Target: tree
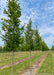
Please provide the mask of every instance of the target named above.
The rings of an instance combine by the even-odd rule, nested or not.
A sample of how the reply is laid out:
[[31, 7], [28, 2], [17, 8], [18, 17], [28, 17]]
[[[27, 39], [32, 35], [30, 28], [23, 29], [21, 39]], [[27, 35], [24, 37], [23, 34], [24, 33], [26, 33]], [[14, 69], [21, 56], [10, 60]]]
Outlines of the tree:
[[48, 47], [44, 41], [42, 41], [42, 51], [46, 51], [50, 49]]
[[15, 51], [15, 48], [18, 47], [20, 46], [18, 45], [22, 42], [20, 42], [21, 36], [23, 30], [23, 26], [20, 26], [20, 22], [21, 22], [19, 18], [20, 18], [21, 14], [21, 10], [19, 0], [7, 0], [7, 9], [8, 10], [4, 9], [4, 14], [8, 15], [7, 16], [7, 19], [3, 18], [2, 21], [3, 19], [2, 25], [2, 29], [5, 33], [5, 35], [2, 35], [2, 39], [3, 39], [6, 45], [9, 49], [11, 52], [11, 50]]
[[54, 50], [54, 46], [52, 46], [51, 50]]
[[21, 38], [21, 43], [19, 48], [22, 52], [23, 51], [25, 50], [25, 46], [24, 41], [25, 43], [25, 37], [23, 35]]
[[42, 49], [41, 42], [42, 40], [38, 31], [37, 27], [36, 25], [36, 29], [34, 31], [34, 38], [35, 50], [41, 50]]
[[33, 41], [32, 37], [33, 37], [32, 24], [31, 18], [30, 17], [29, 23], [27, 25], [25, 34], [26, 40], [26, 46], [28, 51], [30, 49], [31, 51], [32, 47], [32, 42], [33, 44], [32, 40]]
[[0, 51], [1, 53], [3, 49], [1, 45], [0, 47]]

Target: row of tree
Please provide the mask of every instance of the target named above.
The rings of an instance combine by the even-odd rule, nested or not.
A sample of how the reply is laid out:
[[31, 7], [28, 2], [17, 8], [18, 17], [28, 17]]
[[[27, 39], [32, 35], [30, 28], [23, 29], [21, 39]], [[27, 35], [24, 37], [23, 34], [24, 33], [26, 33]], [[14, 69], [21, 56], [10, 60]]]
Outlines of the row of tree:
[[54, 51], [54, 46], [53, 47], [52, 45], [51, 50]]
[[34, 30], [33, 28], [32, 30], [32, 21], [30, 17], [29, 23], [26, 25], [26, 28], [24, 24], [23, 26], [20, 24], [21, 20], [20, 22], [21, 12], [20, 4], [19, 0], [7, 0], [7, 9], [4, 9], [4, 14], [8, 15], [7, 16], [7, 19], [3, 18], [2, 19], [2, 29], [4, 32], [4, 34], [1, 33], [1, 37], [3, 40], [5, 44], [4, 45], [3, 50], [6, 51], [13, 51], [11, 50], [16, 51], [20, 51], [18, 50], [22, 51], [37, 50], [43, 50], [41, 51], [49, 50], [48, 46], [46, 44], [42, 39], [38, 31], [37, 25]]

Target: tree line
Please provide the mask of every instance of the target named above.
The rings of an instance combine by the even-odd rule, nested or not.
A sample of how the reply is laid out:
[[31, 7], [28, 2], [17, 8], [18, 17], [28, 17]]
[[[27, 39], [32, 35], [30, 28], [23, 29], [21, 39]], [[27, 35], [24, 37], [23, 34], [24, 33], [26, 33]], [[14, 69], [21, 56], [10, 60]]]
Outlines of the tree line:
[[1, 38], [2, 38], [4, 42], [4, 46], [3, 49], [0, 45], [0, 52], [1, 50], [6, 51], [27, 51], [32, 50], [30, 51], [43, 50], [41, 51], [49, 50], [48, 46], [46, 44], [42, 39], [42, 37], [41, 37], [39, 32], [38, 27], [36, 24], [35, 29], [32, 28], [32, 21], [30, 17], [28, 24], [27, 23], [25, 27], [25, 23], [24, 25], [21, 25], [20, 16], [21, 18], [21, 11], [20, 4], [19, 0], [7, 0], [7, 9], [4, 8], [4, 13], [7, 17], [7, 19], [5, 18], [0, 19], [2, 20], [2, 27], [1, 27], [4, 32], [4, 33], [3, 35], [1, 31]]

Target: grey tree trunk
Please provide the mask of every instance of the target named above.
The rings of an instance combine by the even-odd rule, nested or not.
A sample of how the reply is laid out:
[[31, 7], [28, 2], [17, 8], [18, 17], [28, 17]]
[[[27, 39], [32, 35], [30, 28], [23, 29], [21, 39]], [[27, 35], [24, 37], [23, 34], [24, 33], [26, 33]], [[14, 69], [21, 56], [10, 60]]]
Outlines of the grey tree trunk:
[[12, 51], [12, 75], [13, 75], [13, 71], [14, 59], [14, 51]]
[[30, 53], [30, 75], [32, 75], [31, 64], [32, 64], [31, 59], [31, 50]]

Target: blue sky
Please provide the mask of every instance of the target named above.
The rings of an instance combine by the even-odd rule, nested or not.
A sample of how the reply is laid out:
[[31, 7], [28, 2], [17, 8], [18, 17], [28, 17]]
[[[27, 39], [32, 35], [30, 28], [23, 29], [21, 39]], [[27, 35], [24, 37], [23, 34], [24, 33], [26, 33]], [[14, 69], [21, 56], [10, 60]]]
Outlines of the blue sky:
[[[41, 35], [43, 40], [45, 41], [49, 48], [51, 48], [52, 44], [53, 46], [54, 36], [54, 0], [20, 0], [21, 4], [21, 6], [22, 16], [20, 18], [22, 22], [21, 21], [22, 26], [24, 23], [28, 23], [29, 19], [32, 18], [32, 23], [33, 21], [32, 26], [34, 29], [37, 24], [38, 26], [38, 27], [40, 34]], [[3, 17], [7, 18], [3, 13], [3, 9], [6, 5], [5, 1], [6, 3], [6, 0], [1, 0], [0, 4], [1, 2], [1, 7], [2, 7], [0, 11], [0, 30], [2, 31], [3, 35], [4, 33], [1, 29], [2, 24], [1, 23], [1, 18]], [[0, 39], [0, 45], [3, 45], [2, 39]]]

